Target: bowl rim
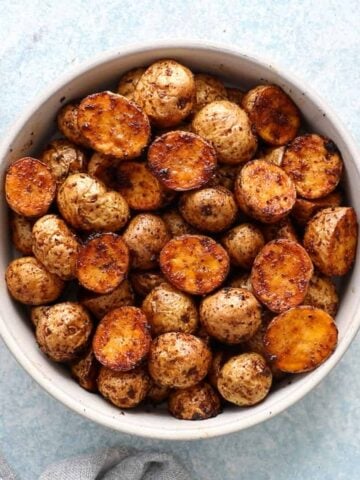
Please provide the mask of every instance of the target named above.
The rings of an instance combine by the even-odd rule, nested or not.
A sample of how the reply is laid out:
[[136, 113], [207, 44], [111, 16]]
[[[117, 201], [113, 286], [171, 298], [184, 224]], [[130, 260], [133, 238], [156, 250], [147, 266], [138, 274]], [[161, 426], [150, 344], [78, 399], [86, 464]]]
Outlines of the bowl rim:
[[[94, 408], [87, 408], [79, 401], [74, 398], [44, 375], [26, 356], [7, 326], [0, 306], [0, 332], [5, 344], [18, 362], [31, 377], [49, 394], [71, 410], [100, 425], [126, 433], [159, 440], [197, 440], [209, 438], [236, 432], [250, 427], [275, 416], [291, 406], [301, 399], [323, 380], [339, 361], [345, 353], [360, 327], [360, 312], [354, 315], [349, 322], [349, 326], [340, 344], [330, 358], [322, 365], [321, 369], [315, 370], [308, 382], [300, 386], [272, 407], [270, 412], [266, 411], [257, 412], [244, 419], [232, 420], [219, 425], [202, 427], [194, 430], [162, 429], [137, 423], [133, 425], [126, 424], [120, 425], [114, 425], [113, 419]], [[151, 52], [157, 49], [194, 49], [229, 54], [248, 60], [260, 67], [276, 71], [288, 83], [305, 92], [310, 101], [320, 108], [331, 120], [346, 144], [357, 168], [360, 172], [359, 151], [352, 137], [331, 107], [306, 83], [265, 57], [244, 53], [239, 49], [226, 44], [195, 40], [178, 40], [143, 42], [135, 43], [124, 47], [105, 51], [96, 55], [91, 59], [71, 68], [46, 87], [30, 103], [19, 117], [8, 129], [0, 145], [0, 159], [6, 158], [9, 148], [18, 133], [41, 105], [58, 91], [77, 77], [98, 66], [115, 60], [120, 56]], [[360, 306], [360, 298], [357, 305]]]

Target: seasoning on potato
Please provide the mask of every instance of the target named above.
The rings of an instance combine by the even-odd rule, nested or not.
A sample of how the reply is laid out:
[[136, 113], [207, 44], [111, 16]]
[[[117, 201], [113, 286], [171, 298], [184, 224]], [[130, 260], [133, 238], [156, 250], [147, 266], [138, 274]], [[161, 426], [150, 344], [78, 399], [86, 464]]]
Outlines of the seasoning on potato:
[[131, 284], [135, 291], [138, 296], [142, 297], [146, 297], [152, 290], [154, 288], [166, 281], [165, 277], [163, 275], [160, 271], [133, 271], [130, 275]]
[[277, 239], [285, 239], [297, 242], [299, 241], [298, 236], [294, 227], [289, 217], [285, 217], [285, 218], [276, 223], [271, 224], [267, 224], [262, 227], [263, 235], [264, 233], [265, 241], [268, 242]]
[[176, 209], [169, 209], [163, 213], [162, 218], [166, 225], [171, 236], [171, 237], [175, 237], [187, 234], [191, 234], [195, 233], [195, 229], [187, 222], [185, 220], [181, 215]]
[[337, 207], [342, 204], [343, 200], [341, 192], [337, 191], [333, 191], [333, 192], [326, 196], [322, 198], [318, 199], [305, 199], [298, 197], [297, 198], [291, 213], [292, 217], [294, 218], [298, 225], [305, 226], [310, 219], [320, 210], [326, 208]]
[[11, 235], [12, 242], [17, 250], [24, 255], [32, 255], [32, 233], [33, 221], [25, 217], [12, 212], [10, 219], [10, 223]]
[[205, 74], [195, 74], [194, 77], [196, 93], [196, 97], [192, 111], [192, 113], [196, 113], [200, 110], [206, 105], [214, 101], [221, 100], [227, 100], [227, 90], [222, 82], [217, 78], [211, 75]]
[[314, 273], [310, 280], [309, 285], [306, 296], [304, 299], [303, 304], [312, 306], [323, 310], [327, 313], [333, 317], [335, 317], [338, 309], [339, 303], [339, 297], [336, 290], [336, 287], [332, 280], [328, 277], [319, 273]]
[[130, 100], [135, 101], [134, 95], [137, 84], [142, 76], [146, 69], [142, 67], [132, 69], [124, 74], [120, 79], [117, 89], [117, 93], [126, 97]]
[[57, 118], [57, 125], [60, 132], [71, 142], [77, 145], [85, 147], [89, 147], [88, 141], [83, 135], [79, 127], [78, 122], [79, 102], [71, 102], [62, 107], [58, 113]]
[[72, 362], [70, 367], [72, 375], [81, 387], [91, 392], [95, 392], [98, 390], [97, 385], [97, 379], [100, 369], [100, 365], [97, 361], [91, 348], [85, 355], [78, 359]]
[[184, 420], [203, 420], [217, 416], [221, 411], [221, 403], [219, 395], [216, 392], [208, 383], [204, 382], [184, 389], [180, 389], [176, 390], [170, 394], [168, 402], [168, 410], [176, 418]]
[[230, 262], [234, 265], [246, 269], [250, 269], [257, 255], [265, 244], [264, 236], [259, 228], [252, 224], [248, 223], [243, 223], [227, 231], [220, 241], [230, 257]]

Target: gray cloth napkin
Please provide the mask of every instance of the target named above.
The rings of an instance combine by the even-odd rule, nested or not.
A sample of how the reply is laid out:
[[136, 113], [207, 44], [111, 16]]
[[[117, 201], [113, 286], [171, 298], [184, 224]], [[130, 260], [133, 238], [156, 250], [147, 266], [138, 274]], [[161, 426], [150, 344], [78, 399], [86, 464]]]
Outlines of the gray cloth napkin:
[[[123, 447], [119, 448], [109, 448], [98, 451], [92, 454], [71, 458], [51, 465], [45, 470], [39, 478], [39, 480], [191, 480], [191, 477], [172, 455], [166, 453], [148, 452], [142, 452], [127, 448]], [[16, 475], [12, 471], [4, 459], [0, 455], [0, 480], [17, 480]]]

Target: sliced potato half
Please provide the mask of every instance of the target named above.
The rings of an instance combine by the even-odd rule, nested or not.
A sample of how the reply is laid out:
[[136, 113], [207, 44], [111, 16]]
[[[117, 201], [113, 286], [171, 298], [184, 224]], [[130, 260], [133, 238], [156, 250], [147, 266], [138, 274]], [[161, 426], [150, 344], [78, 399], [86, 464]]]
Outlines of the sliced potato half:
[[311, 200], [298, 197], [291, 213], [292, 216], [300, 226], [305, 226], [310, 219], [319, 211], [324, 208], [337, 207], [341, 205], [343, 200], [342, 195], [339, 191], [335, 191], [324, 197], [320, 199], [315, 199]]

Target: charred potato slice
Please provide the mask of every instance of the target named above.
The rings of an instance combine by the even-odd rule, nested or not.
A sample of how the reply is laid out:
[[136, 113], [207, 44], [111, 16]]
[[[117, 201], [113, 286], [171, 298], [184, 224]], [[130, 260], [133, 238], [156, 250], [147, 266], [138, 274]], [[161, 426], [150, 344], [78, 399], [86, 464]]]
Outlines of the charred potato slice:
[[309, 283], [313, 273], [313, 265], [307, 252], [302, 246], [295, 242], [283, 239], [277, 239], [265, 245], [256, 258], [251, 271], [251, 279], [253, 290], [257, 298], [273, 312], [280, 313], [290, 308], [302, 303], [305, 297]]
[[207, 383], [201, 383], [191, 387], [177, 390], [171, 393], [168, 402], [168, 411], [176, 418], [184, 420], [202, 420], [214, 417], [221, 413], [221, 402], [219, 397], [215, 390]]
[[300, 226], [305, 226], [312, 217], [319, 211], [325, 208], [337, 207], [342, 204], [342, 196], [339, 191], [335, 191], [324, 197], [320, 199], [308, 200], [310, 199], [297, 198], [295, 204], [291, 213], [293, 217]]
[[77, 145], [85, 147], [89, 147], [88, 141], [83, 135], [79, 127], [78, 122], [79, 103], [75, 102], [76, 103], [70, 103], [61, 108], [57, 116], [57, 125], [60, 132], [71, 142]]
[[220, 80], [213, 76], [205, 74], [195, 74], [194, 77], [196, 93], [196, 97], [192, 111], [192, 113], [196, 113], [200, 110], [206, 105], [214, 101], [227, 99], [227, 90], [224, 85]]
[[79, 359], [74, 361], [71, 365], [71, 373], [74, 378], [79, 384], [83, 388], [91, 392], [97, 392], [97, 379], [99, 372], [100, 366], [96, 359], [92, 350], [90, 349], [87, 354]]
[[167, 280], [177, 288], [190, 294], [201, 295], [208, 293], [220, 286], [227, 276], [229, 269], [229, 258], [225, 250], [211, 238], [199, 235], [184, 235], [176, 238], [169, 241], [162, 250], [160, 254], [160, 267]]
[[152, 290], [154, 288], [166, 281], [165, 278], [160, 271], [133, 271], [130, 275], [130, 280], [133, 287], [137, 295], [141, 297], [146, 297]]
[[248, 223], [244, 223], [235, 227], [230, 230], [222, 237], [221, 242], [230, 257], [230, 262], [234, 265], [246, 269], [250, 269], [257, 255], [265, 244], [264, 236], [259, 228], [252, 224]]
[[171, 209], [166, 211], [162, 214], [162, 218], [166, 225], [172, 237], [176, 237], [182, 235], [195, 233], [195, 229], [189, 224], [185, 220], [176, 209]]
[[285, 146], [282, 146], [278, 147], [272, 147], [266, 150], [264, 154], [264, 155], [261, 156], [261, 159], [265, 160], [278, 166], [281, 167], [282, 165], [283, 160], [286, 148]]
[[240, 106], [242, 106], [242, 100], [245, 94], [241, 89], [237, 88], [227, 87], [229, 88], [226, 88], [227, 97], [229, 101], [234, 103]]
[[169, 395], [172, 390], [170, 387], [158, 385], [152, 381], [151, 384], [150, 388], [147, 395], [147, 399], [151, 404], [156, 405], [163, 403], [164, 401], [168, 399]]
[[316, 368], [328, 358], [332, 354], [336, 347], [338, 334], [336, 325], [332, 317], [324, 311], [310, 306], [299, 306], [291, 309], [274, 318], [269, 325], [265, 335], [264, 342], [267, 354], [273, 361], [275, 366], [284, 372], [293, 373], [307, 372]]
[[234, 190], [235, 182], [239, 172], [239, 167], [231, 165], [219, 165], [210, 181], [207, 186], [215, 187], [216, 186], [220, 186], [224, 187], [232, 192]]
[[151, 339], [147, 320], [143, 312], [138, 308], [131, 306], [125, 306], [111, 311], [103, 317], [96, 330], [93, 340], [93, 347], [94, 353], [98, 361], [103, 365], [116, 371], [127, 371], [132, 369], [141, 364], [147, 355], [150, 347]]
[[290, 219], [287, 217], [276, 223], [264, 225], [262, 229], [266, 242], [268, 242], [277, 239], [285, 239], [293, 241], [298, 242], [298, 237], [293, 225]]
[[91, 157], [88, 164], [87, 173], [92, 176], [99, 180], [109, 189], [113, 190], [117, 190], [118, 185], [117, 182], [117, 165], [119, 160], [114, 157], [102, 154], [95, 152]]
[[304, 305], [309, 305], [323, 310], [327, 313], [333, 317], [335, 317], [338, 309], [339, 303], [339, 298], [336, 289], [335, 285], [330, 278], [323, 275], [319, 273], [314, 273], [310, 281], [306, 296], [303, 302]]
[[141, 77], [146, 70], [143, 66], [138, 68], [135, 68], [125, 73], [120, 79], [117, 90], [117, 93], [126, 97], [130, 100], [135, 101], [134, 95], [136, 87]]
[[10, 219], [10, 225], [12, 242], [18, 251], [25, 255], [32, 255], [32, 233], [33, 221], [32, 221], [25, 217], [17, 214], [13, 212]]

